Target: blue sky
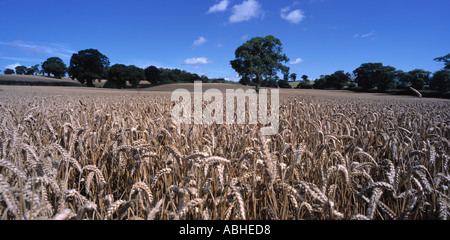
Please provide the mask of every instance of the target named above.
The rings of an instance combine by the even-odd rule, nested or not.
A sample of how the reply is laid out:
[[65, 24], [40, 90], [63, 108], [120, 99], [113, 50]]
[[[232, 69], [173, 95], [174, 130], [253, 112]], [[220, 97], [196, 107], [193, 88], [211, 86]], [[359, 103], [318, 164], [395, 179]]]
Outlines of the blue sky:
[[436, 63], [433, 59], [450, 53], [450, 27], [448, 14], [450, 0], [378, 0], [374, 1], [358, 0], [204, 0], [167, 0], [155, 1], [133, 0], [122, 1], [114, 0], [52, 0], [0, 0], [0, 70], [19, 64], [29, 66], [41, 63], [50, 57], [60, 57], [68, 66], [72, 53], [89, 48], [96, 48], [110, 59], [111, 64], [120, 63], [144, 68], [151, 65], [168, 68], [176, 68], [214, 78], [223, 77], [232, 80], [239, 79], [228, 62], [233, 59], [236, 48], [253, 37], [273, 35], [282, 41], [284, 53], [291, 59], [287, 64], [293, 72], [300, 76], [306, 73], [312, 80], [323, 74], [330, 74], [338, 70], [351, 72], [365, 62], [379, 62], [406, 71], [418, 68], [433, 72], [443, 68], [443, 63]]

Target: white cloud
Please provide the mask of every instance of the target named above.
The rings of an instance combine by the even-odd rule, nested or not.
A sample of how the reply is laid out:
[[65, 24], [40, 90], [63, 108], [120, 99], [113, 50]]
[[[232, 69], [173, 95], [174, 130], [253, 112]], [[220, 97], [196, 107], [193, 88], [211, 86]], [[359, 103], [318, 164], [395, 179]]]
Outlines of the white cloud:
[[290, 7], [286, 7], [282, 9], [281, 10], [281, 18], [282, 18], [292, 23], [298, 24], [300, 22], [305, 18], [305, 16], [302, 10], [298, 9], [294, 10], [290, 12]]
[[356, 34], [355, 33], [354, 38], [361, 38], [361, 39], [372, 37], [373, 38], [371, 38], [372, 40], [376, 38], [371, 36], [375, 35], [373, 34], [375, 34], [375, 31], [371, 31], [371, 32], [363, 34]]
[[374, 35], [375, 31], [372, 31], [372, 32], [365, 34], [361, 35], [361, 38], [366, 38]]
[[205, 57], [201, 57], [197, 58], [192, 58], [184, 60], [183, 65], [193, 65], [204, 64], [208, 64], [212, 63], [212, 61]]
[[15, 71], [15, 68], [18, 66], [22, 66], [22, 64], [18, 63], [14, 63], [16, 64], [12, 64], [5, 66], [5, 69], [11, 69]]
[[296, 65], [294, 64], [302, 63], [304, 60], [300, 58], [296, 58], [295, 60], [290, 62], [291, 65]]
[[244, 1], [240, 4], [234, 5], [232, 9], [233, 14], [229, 17], [229, 22], [234, 23], [242, 22], [243, 21], [247, 21], [253, 18], [262, 17], [264, 13], [261, 5], [258, 1], [254, 0], [246, 0], [248, 1]]
[[198, 47], [202, 45], [207, 42], [207, 39], [202, 36], [201, 36], [193, 42], [192, 46], [194, 47]]
[[210, 7], [207, 13], [208, 14], [218, 12], [222, 12], [226, 10], [229, 4], [229, 0], [223, 0], [217, 4], [214, 5]]

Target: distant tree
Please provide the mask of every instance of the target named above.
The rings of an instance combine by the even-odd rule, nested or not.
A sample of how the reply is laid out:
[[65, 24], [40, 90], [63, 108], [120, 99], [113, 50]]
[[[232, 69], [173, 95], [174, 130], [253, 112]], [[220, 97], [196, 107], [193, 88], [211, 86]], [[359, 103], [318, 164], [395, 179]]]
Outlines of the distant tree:
[[412, 77], [410, 73], [409, 72], [405, 72], [401, 70], [398, 70], [396, 74], [396, 76], [397, 82], [396, 87], [400, 89], [406, 89], [411, 85]]
[[417, 90], [421, 90], [425, 87], [424, 86], [430, 83], [430, 74], [432, 73], [421, 69], [415, 69], [407, 73], [409, 73], [411, 77], [410, 83], [412, 85], [410, 86]]
[[207, 76], [203, 75], [200, 77], [200, 81], [201, 79], [202, 83], [206, 83], [210, 82], [209, 78]]
[[297, 74], [295, 73], [291, 73], [290, 78], [295, 82], [297, 78]]
[[421, 69], [414, 69], [414, 70], [407, 72], [401, 71], [403, 70], [398, 70], [396, 73], [397, 84], [397, 88], [404, 89], [409, 88], [407, 87], [412, 87], [417, 90], [421, 90], [425, 87], [424, 86], [429, 84], [430, 82], [430, 74], [432, 73]]
[[45, 62], [42, 63], [42, 68], [45, 74], [46, 72], [49, 77], [51, 73], [52, 74], [56, 77], [54, 78], [60, 78], [65, 75], [67, 68], [63, 61], [63, 60], [58, 57], [50, 57], [52, 58], [48, 58]]
[[381, 63], [364, 63], [359, 67], [352, 72], [356, 75], [355, 82], [362, 88], [366, 90], [376, 87], [381, 91], [391, 88], [395, 85], [396, 71], [394, 67], [389, 66], [385, 66]]
[[441, 70], [434, 73], [430, 83], [430, 88], [434, 90], [438, 91], [442, 93], [449, 91], [450, 91], [450, 70], [444, 70]]
[[326, 78], [326, 87], [329, 88], [342, 89], [345, 85], [346, 87], [347, 83], [351, 81], [349, 73], [345, 73], [344, 71], [340, 70], [341, 71], [337, 71], [331, 75]]
[[246, 83], [250, 82], [257, 85], [261, 84], [263, 82], [270, 85], [279, 70], [284, 75], [289, 72], [289, 67], [283, 65], [283, 62], [288, 62], [289, 60], [286, 55], [282, 53], [282, 44], [280, 40], [270, 35], [264, 37], [256, 37], [251, 39], [236, 49], [235, 54], [235, 59], [230, 62], [232, 67], [242, 78], [240, 82], [242, 83]]
[[327, 84], [326, 84], [328, 80], [327, 79], [331, 76], [329, 75], [321, 75], [320, 78], [315, 80], [314, 83], [314, 88], [317, 89], [323, 89], [327, 87]]
[[311, 81], [307, 80], [308, 81], [300, 81], [298, 85], [295, 87], [298, 89], [312, 89], [312, 86]]
[[444, 62], [445, 66], [444, 69], [450, 70], [450, 53], [442, 57], [435, 58], [434, 60], [440, 62]]
[[140, 68], [133, 65], [131, 65], [127, 67], [127, 79], [129, 82], [133, 87], [137, 87], [139, 84], [141, 80], [145, 79], [145, 75], [144, 70]]
[[273, 77], [275, 78], [266, 78], [258, 84], [255, 86], [260, 86], [272, 88], [276, 88], [278, 87], [278, 83], [280, 79], [279, 80], [278, 76]]
[[202, 79], [202, 77], [201, 77], [197, 74], [191, 73], [184, 71], [183, 72], [183, 76], [186, 78], [182, 81], [192, 82], [193, 84], [194, 82], [199, 80], [203, 81], [204, 80], [206, 84], [209, 80], [206, 76], [203, 77], [206, 77]]
[[292, 88], [292, 87], [288, 82], [287, 80], [283, 79], [282, 79], [278, 81], [278, 87], [281, 88]]
[[37, 64], [33, 66], [27, 68], [27, 73], [25, 74], [30, 75], [34, 75], [38, 73], [39, 73], [39, 64]]
[[160, 74], [160, 81], [163, 82], [173, 82], [171, 78], [170, 79], [171, 75], [170, 77], [171, 74], [170, 74], [172, 70], [164, 68], [159, 68]]
[[299, 84], [295, 87], [298, 89], [312, 89], [312, 85], [310, 80], [308, 80], [308, 76], [306, 75], [302, 75], [301, 77], [303, 81], [299, 82]]
[[161, 81], [168, 82], [192, 82], [192, 83], [197, 80], [201, 80], [201, 77], [197, 74], [193, 74], [183, 70], [177, 69], [165, 69], [161, 68], [160, 71]]
[[212, 78], [214, 79], [209, 79], [209, 82], [212, 83], [225, 83], [229, 82], [228, 83], [232, 81], [227, 80], [224, 78]]
[[118, 88], [122, 88], [126, 87], [126, 82], [128, 78], [129, 71], [127, 66], [122, 64], [115, 64], [108, 69], [107, 78], [108, 81], [105, 87]]
[[8, 75], [14, 74], [16, 72], [12, 69], [8, 68], [4, 70], [4, 73]]
[[73, 79], [77, 79], [80, 83], [85, 84], [89, 87], [94, 87], [93, 81], [96, 79], [101, 80], [107, 73], [107, 69], [110, 63], [108, 58], [96, 49], [86, 49], [72, 55], [68, 72], [69, 76]]
[[160, 82], [161, 80], [161, 74], [159, 69], [154, 66], [150, 66], [145, 69], [145, 74], [146, 80], [150, 82], [152, 84], [156, 84]]
[[26, 74], [27, 70], [27, 67], [23, 66], [16, 66], [15, 69], [16, 74], [18, 75], [22, 75]]
[[394, 88], [395, 86], [396, 70], [397, 69], [391, 66], [385, 66], [382, 68], [382, 72], [379, 74], [379, 78], [377, 80], [377, 86], [378, 90], [383, 91], [388, 90], [386, 89]]
[[179, 69], [174, 69], [169, 71], [169, 77], [172, 81], [176, 82], [180, 82], [181, 80], [181, 75], [182, 71]]
[[348, 89], [352, 90], [357, 88], [358, 86], [359, 85], [355, 82], [353, 81], [349, 81], [347, 85]]
[[108, 80], [104, 87], [111, 88], [123, 88], [127, 86], [127, 81], [133, 87], [138, 87], [141, 80], [145, 78], [144, 69], [142, 69], [133, 65], [127, 66], [123, 64], [116, 64], [110, 67], [109, 67], [105, 77]]

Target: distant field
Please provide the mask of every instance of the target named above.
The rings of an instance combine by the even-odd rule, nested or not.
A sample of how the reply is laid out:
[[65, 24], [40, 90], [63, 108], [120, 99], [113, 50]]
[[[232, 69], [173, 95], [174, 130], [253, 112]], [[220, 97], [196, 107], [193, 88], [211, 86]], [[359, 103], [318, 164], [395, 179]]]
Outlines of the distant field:
[[68, 78], [57, 79], [50, 77], [41, 76], [27, 75], [6, 75], [0, 74], [0, 85], [23, 85], [46, 86], [82, 86], [82, 84], [81, 84], [75, 80]]
[[[51, 77], [22, 75], [6, 75], [0, 74], [0, 88], [4, 86], [32, 86], [34, 91], [55, 92], [55, 89], [41, 88], [36, 88], [40, 86], [46, 87], [50, 86], [59, 87], [66, 87], [70, 86], [70, 92], [74, 91], [73, 87], [79, 87], [81, 92], [86, 91], [89, 95], [94, 90], [98, 90], [104, 93], [112, 93], [117, 94], [139, 92], [158, 92], [159, 94], [170, 93], [179, 88], [183, 88], [193, 92], [193, 83], [176, 83], [153, 86], [147, 81], [144, 80], [140, 82], [141, 87], [139, 90], [135, 89], [123, 89], [119, 90], [111, 89], [101, 89], [107, 80], [94, 81], [95, 88], [87, 88], [75, 80], [68, 78], [56, 79]], [[400, 99], [415, 99], [418, 97], [407, 95], [398, 95], [379, 93], [358, 92], [343, 90], [330, 90], [308, 89], [280, 89], [281, 96], [291, 96], [302, 95], [306, 96], [337, 97], [354, 98], [352, 97], [363, 98], [377, 98]], [[245, 90], [253, 87], [251, 87], [238, 84], [216, 83], [210, 83], [206, 84], [203, 84], [203, 91], [211, 88], [215, 88], [225, 92], [226, 89], [234, 89], [241, 88]], [[288, 83], [294, 87], [300, 82], [298, 81]], [[58, 90], [63, 92], [68, 90], [58, 88]], [[443, 99], [434, 99], [440, 101]], [[21, 90], [27, 91], [25, 88]], [[428, 100], [421, 100], [424, 101], [430, 101]], [[429, 98], [421, 98], [425, 99]]]
[[[115, 96], [113, 95], [128, 96], [150, 96], [154, 95], [163, 96], [170, 98], [171, 93], [177, 89], [186, 89], [192, 92], [194, 88], [194, 84], [190, 83], [175, 83], [139, 89], [111, 89], [79, 87], [43, 86], [18, 86], [0, 85], [0, 91], [21, 94], [30, 94], [46, 96], [47, 94], [52, 95], [79, 95], [83, 96], [98, 95]], [[300, 96], [305, 97], [338, 99], [354, 99], [385, 100], [402, 100], [424, 102], [450, 102], [450, 99], [422, 98], [418, 98], [414, 96], [404, 95], [393, 95], [381, 93], [375, 93], [355, 92], [343, 90], [330, 90], [308, 89], [279, 89], [280, 93], [280, 97], [296, 97]], [[225, 93], [227, 89], [234, 89], [241, 88], [245, 90], [252, 87], [242, 85], [221, 83], [208, 83], [202, 85], [202, 91], [213, 88], [218, 89], [223, 93]], [[73, 81], [64, 79], [62, 81]]]
[[[8, 85], [31, 86], [63, 86], [80, 87], [84, 87], [84, 85], [80, 83], [76, 80], [72, 80], [71, 78], [66, 78], [64, 77], [60, 79], [56, 79], [56, 78], [37, 75], [10, 75], [0, 74], [0, 85]], [[95, 87], [102, 87], [106, 81], [106, 80], [94, 81]], [[142, 81], [141, 84], [150, 84], [146, 81]]]
[[294, 81], [296, 82], [289, 81], [288, 84], [290, 84], [292, 88], [296, 88], [300, 82], [301, 81]]

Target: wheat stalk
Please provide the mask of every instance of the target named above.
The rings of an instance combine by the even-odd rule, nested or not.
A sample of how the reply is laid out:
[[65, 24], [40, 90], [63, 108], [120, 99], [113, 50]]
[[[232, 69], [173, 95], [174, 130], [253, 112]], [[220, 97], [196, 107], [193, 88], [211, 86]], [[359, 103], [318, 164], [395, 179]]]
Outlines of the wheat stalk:
[[175, 217], [174, 220], [179, 220], [185, 216], [189, 210], [196, 206], [201, 204], [203, 203], [203, 199], [201, 198], [196, 198], [192, 200], [191, 200], [182, 206]]
[[244, 201], [240, 192], [236, 186], [232, 185], [227, 185], [232, 189], [232, 193], [238, 204], [239, 210], [239, 212], [241, 220], [246, 220], [246, 213], [245, 208]]
[[150, 189], [147, 184], [141, 181], [134, 184], [133, 185], [130, 193], [130, 197], [129, 201], [131, 201], [131, 198], [135, 192], [139, 192], [141, 191], [145, 192], [148, 200], [149, 200], [150, 204], [153, 202], [153, 194], [152, 194]]
[[117, 200], [109, 206], [104, 218], [106, 220], [110, 219], [115, 212], [117, 212], [120, 207], [128, 202], [124, 200]]

